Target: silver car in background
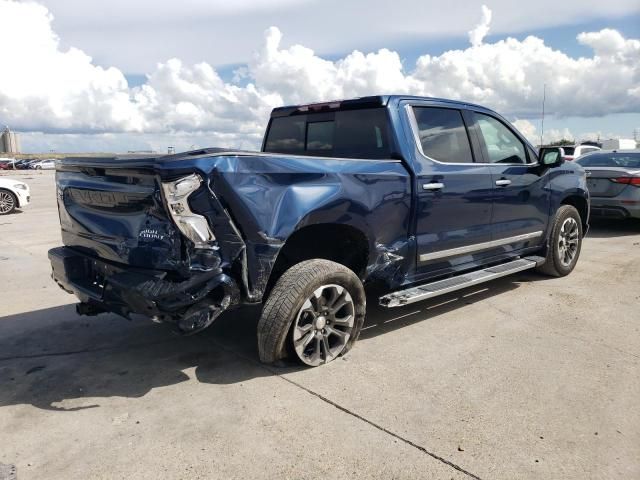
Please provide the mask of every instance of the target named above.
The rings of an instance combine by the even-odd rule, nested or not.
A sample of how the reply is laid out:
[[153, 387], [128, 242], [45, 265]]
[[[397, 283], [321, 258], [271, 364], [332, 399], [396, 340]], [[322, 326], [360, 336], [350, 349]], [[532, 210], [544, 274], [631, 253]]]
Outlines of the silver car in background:
[[629, 150], [627, 151], [603, 151], [587, 154], [577, 159], [576, 163], [580, 165], [585, 169], [587, 177], [587, 183], [591, 198], [591, 216], [596, 217], [623, 218], [640, 218], [640, 150]]

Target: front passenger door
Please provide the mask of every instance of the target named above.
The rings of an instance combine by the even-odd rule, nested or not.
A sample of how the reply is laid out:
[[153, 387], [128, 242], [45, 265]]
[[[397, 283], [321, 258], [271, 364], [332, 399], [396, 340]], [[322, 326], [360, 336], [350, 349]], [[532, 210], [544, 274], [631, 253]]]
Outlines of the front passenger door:
[[519, 239], [513, 242], [506, 242], [501, 248], [507, 252], [529, 246], [541, 244], [548, 224], [550, 192], [546, 186], [548, 169], [541, 169], [531, 148], [501, 119], [488, 113], [474, 112], [476, 130], [479, 134], [482, 152], [491, 172], [494, 188], [492, 215], [492, 240], [500, 240]]

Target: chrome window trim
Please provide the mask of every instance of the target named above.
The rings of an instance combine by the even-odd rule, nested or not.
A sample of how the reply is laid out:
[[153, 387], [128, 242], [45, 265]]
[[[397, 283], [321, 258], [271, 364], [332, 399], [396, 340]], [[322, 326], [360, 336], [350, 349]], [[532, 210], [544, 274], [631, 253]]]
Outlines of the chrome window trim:
[[[415, 144], [420, 154], [425, 158], [438, 164], [448, 165], [499, 166], [521, 166], [534, 167], [539, 165], [539, 161], [531, 163], [501, 163], [481, 162], [461, 163], [440, 161], [426, 155], [423, 150], [419, 135], [419, 129], [415, 115], [413, 110], [414, 106], [420, 108], [448, 108], [460, 111], [462, 108], [407, 104], [405, 107]], [[491, 115], [482, 112], [477, 112], [493, 117], [491, 118], [496, 118]], [[473, 147], [470, 143], [470, 147], [473, 152]], [[526, 144], [523, 143], [524, 146], [526, 151]], [[466, 124], [464, 128], [468, 128]]]
[[[413, 111], [414, 105], [410, 104], [405, 105], [405, 106], [415, 144], [420, 154], [426, 159], [439, 164], [448, 165], [484, 166], [489, 165], [482, 162], [466, 162], [462, 163], [454, 162], [448, 162], [440, 161], [426, 155], [423, 150], [419, 135], [419, 129], [415, 115], [415, 112]], [[428, 106], [424, 106], [416, 105], [416, 107], [423, 108], [448, 108], [450, 107]], [[469, 146], [471, 151], [473, 152], [473, 148], [470, 142]], [[460, 108], [449, 108], [451, 109], [460, 111]]]
[[429, 253], [419, 255], [419, 262], [424, 262], [437, 259], [456, 256], [476, 252], [523, 241], [530, 240], [541, 237], [543, 235], [543, 231], [537, 231], [533, 232], [491, 241], [450, 249]]

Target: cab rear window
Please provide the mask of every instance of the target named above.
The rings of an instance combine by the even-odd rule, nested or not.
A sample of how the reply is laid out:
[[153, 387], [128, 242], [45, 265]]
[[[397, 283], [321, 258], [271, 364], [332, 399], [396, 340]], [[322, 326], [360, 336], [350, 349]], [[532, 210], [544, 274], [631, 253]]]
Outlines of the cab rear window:
[[272, 118], [266, 137], [264, 152], [302, 155], [323, 156], [347, 158], [360, 158], [383, 159], [390, 158], [389, 135], [390, 130], [386, 109], [382, 108], [347, 110], [328, 113], [326, 112]]

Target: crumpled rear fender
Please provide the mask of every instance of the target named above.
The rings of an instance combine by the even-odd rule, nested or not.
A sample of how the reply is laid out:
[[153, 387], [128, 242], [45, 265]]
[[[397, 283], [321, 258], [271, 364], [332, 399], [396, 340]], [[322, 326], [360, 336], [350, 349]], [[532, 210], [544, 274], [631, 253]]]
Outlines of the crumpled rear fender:
[[229, 265], [239, 261], [246, 276], [246, 294], [250, 301], [260, 301], [280, 250], [293, 233], [307, 226], [321, 224], [345, 224], [360, 230], [367, 238], [370, 254], [365, 276], [381, 277], [389, 280], [401, 274], [408, 267], [411, 195], [409, 174], [401, 162], [392, 160], [360, 160], [270, 155], [240, 155], [211, 157], [207, 165], [210, 193], [208, 200], [203, 196], [192, 199], [192, 208], [207, 215], [219, 242], [223, 261]]

